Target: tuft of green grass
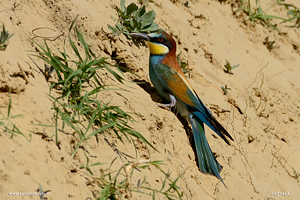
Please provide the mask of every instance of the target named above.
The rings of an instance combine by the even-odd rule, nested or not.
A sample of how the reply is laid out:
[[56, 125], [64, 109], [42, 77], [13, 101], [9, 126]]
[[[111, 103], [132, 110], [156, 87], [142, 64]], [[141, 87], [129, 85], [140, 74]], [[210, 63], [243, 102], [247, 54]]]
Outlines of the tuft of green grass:
[[234, 13], [241, 11], [248, 15], [248, 19], [253, 22], [254, 25], [258, 22], [268, 27], [281, 33], [281, 31], [277, 28], [277, 24], [272, 23], [272, 20], [276, 20], [275, 19], [283, 21], [287, 19], [285, 19], [283, 18], [278, 16], [265, 14], [270, 9], [275, 6], [275, 4], [265, 10], [262, 9], [260, 4], [260, 0], [256, 0], [255, 3], [254, 9], [252, 8], [250, 0], [238, 0], [234, 2], [236, 3], [238, 7], [236, 11], [235, 9], [233, 12]]
[[[122, 165], [118, 170], [112, 171], [112, 167], [117, 158], [115, 158], [111, 163], [109, 168], [108, 173], [104, 173], [104, 170], [101, 170], [102, 174], [98, 177], [92, 175], [90, 176], [93, 180], [92, 182], [98, 186], [102, 190], [98, 193], [94, 194], [98, 200], [117, 199], [122, 199], [122, 197], [129, 198], [129, 200], [132, 196], [132, 193], [138, 193], [151, 196], [153, 200], [158, 194], [164, 196], [168, 199], [182, 199], [183, 195], [179, 188], [176, 184], [179, 179], [181, 175], [174, 180], [170, 178], [171, 173], [167, 173], [161, 169], [162, 161], [141, 160], [137, 162], [128, 162]], [[147, 181], [147, 177], [145, 176], [141, 179], [136, 180], [132, 178], [135, 172], [141, 172], [145, 169], [150, 169], [153, 167], [155, 168], [164, 175], [164, 179], [161, 183], [160, 190], [156, 183], [155, 187], [151, 186], [149, 182]]]
[[[271, 20], [276, 19], [285, 20], [284, 18], [273, 15], [268, 15], [267, 16], [266, 11], [270, 9], [271, 7], [264, 11], [262, 10], [261, 6], [256, 4], [256, 7], [252, 13], [249, 13], [249, 18], [254, 24], [258, 21], [267, 26], [271, 28], [280, 32], [276, 25], [271, 22]], [[258, 2], [257, 0], [256, 3]]]
[[118, 19], [115, 26], [108, 25], [109, 28], [115, 36], [116, 35], [123, 33], [129, 37], [131, 37], [127, 35], [128, 33], [137, 32], [141, 32], [148, 33], [157, 31], [159, 27], [157, 23], [154, 22], [156, 15], [155, 11], [153, 10], [146, 12], [146, 10], [145, 5], [139, 8], [135, 3], [131, 3], [126, 8], [125, 4], [125, 0], [121, 0], [120, 3], [120, 7], [115, 7], [116, 12], [117, 10], [118, 15]]
[[[118, 139], [120, 139], [123, 143], [122, 134], [128, 141], [132, 142], [130, 136], [132, 136], [139, 139], [151, 147], [155, 149], [139, 132], [132, 130], [128, 123], [133, 121], [131, 116], [125, 112], [117, 106], [113, 106], [106, 103], [102, 103], [95, 98], [90, 97], [87, 92], [83, 97], [79, 99], [77, 103], [71, 104], [66, 103], [64, 100], [60, 100], [54, 97], [50, 96], [53, 102], [55, 112], [54, 114], [54, 118], [56, 122], [56, 144], [59, 145], [58, 134], [59, 129], [57, 124], [57, 120], [60, 119], [62, 120], [62, 132], [66, 125], [71, 128], [76, 135], [77, 141], [72, 154], [71, 157], [74, 157], [79, 148], [84, 142], [88, 140], [92, 137], [98, 134], [109, 131], [115, 133]], [[86, 120], [89, 124], [85, 124]]]
[[[283, 0], [276, 0], [276, 4], [274, 4], [265, 10], [262, 9], [260, 5], [260, 0], [256, 0], [254, 8], [252, 8], [251, 4], [251, 0], [236, 0], [234, 1], [230, 1], [232, 6], [233, 7], [237, 7], [237, 9], [232, 11], [234, 14], [240, 11], [244, 12], [247, 16], [248, 14], [248, 19], [252, 21], [254, 25], [258, 22], [270, 28], [279, 32], [279, 33], [283, 33], [277, 28], [277, 23], [273, 23], [274, 20], [279, 20], [279, 24], [282, 24], [288, 22], [294, 22], [294, 25], [289, 27], [296, 27], [296, 28], [300, 27], [300, 9], [294, 5], [290, 3], [287, 3]], [[270, 15], [266, 14], [268, 10], [274, 7], [274, 6], [278, 6], [283, 7], [287, 10], [287, 19], [274, 15]]]
[[8, 44], [8, 40], [15, 34], [8, 34], [10, 33], [6, 30], [4, 25], [2, 25], [2, 30], [0, 36], [0, 51], [4, 51], [6, 48]]
[[[7, 113], [6, 115], [0, 111], [0, 127], [3, 127], [4, 132], [5, 132], [9, 133], [11, 138], [13, 138], [15, 134], [17, 134], [21, 135], [27, 139], [30, 143], [31, 140], [31, 134], [30, 134], [28, 139], [24, 134], [11, 120], [16, 118], [24, 116], [22, 114], [16, 115], [11, 115], [11, 111], [12, 105], [11, 97], [10, 96], [9, 103], [7, 109]], [[0, 106], [0, 108], [4, 108], [6, 107]]]
[[287, 11], [288, 19], [283, 20], [281, 23], [292, 22], [290, 21], [295, 21], [294, 25], [292, 26], [298, 28], [300, 27], [300, 9], [292, 4], [286, 3], [282, 0], [277, 0], [278, 5], [285, 7], [285, 8]]
[[[97, 71], [102, 69], [106, 70], [114, 76], [118, 82], [123, 82], [123, 73], [119, 66], [114, 66], [108, 63], [106, 58], [99, 58], [92, 52], [89, 46], [86, 42], [81, 32], [75, 26], [74, 30], [78, 41], [74, 41], [69, 32], [68, 39], [69, 43], [77, 60], [71, 60], [68, 56], [65, 46], [63, 51], [57, 50], [58, 54], [53, 53], [45, 41], [45, 48], [35, 42], [39, 49], [34, 55], [43, 60], [51, 66], [56, 73], [57, 79], [52, 82], [50, 89], [57, 91], [60, 95], [56, 97], [49, 95], [53, 103], [55, 124], [55, 139], [57, 147], [60, 144], [58, 136], [59, 132], [64, 132], [65, 125], [71, 128], [76, 137], [75, 142], [74, 150], [71, 157], [74, 157], [79, 148], [86, 141], [98, 134], [105, 132], [113, 132], [122, 141], [123, 136], [131, 142], [131, 136], [141, 140], [146, 144], [155, 149], [141, 134], [133, 130], [129, 124], [133, 122], [133, 118], [127, 113], [117, 106], [113, 106], [102, 102], [97, 99], [97, 94], [110, 89], [102, 83]], [[76, 18], [71, 25], [69, 30], [71, 31]], [[57, 125], [62, 121], [62, 126], [60, 129]], [[84, 48], [79, 50], [79, 47]], [[79, 52], [84, 52], [83, 54]]]
[[[72, 101], [81, 96], [84, 87], [91, 86], [95, 87], [93, 93], [95, 93], [105, 86], [100, 83], [100, 79], [97, 77], [96, 72], [97, 70], [104, 69], [108, 70], [119, 82], [123, 82], [123, 77], [109, 68], [108, 66], [113, 67], [107, 62], [107, 58], [99, 58], [95, 56], [95, 55], [85, 41], [81, 32], [75, 27], [75, 32], [78, 39], [80, 43], [84, 48], [84, 57], [80, 54], [79, 50], [71, 38], [70, 33], [68, 37], [69, 42], [78, 60], [70, 60], [67, 55], [66, 50], [62, 51], [58, 50], [59, 55], [55, 55], [51, 51], [46, 41], [45, 42], [45, 48], [35, 42], [35, 43], [40, 49], [39, 54], [34, 56], [39, 57], [49, 64], [55, 71], [58, 78], [58, 81], [52, 83], [50, 89], [55, 88], [62, 91], [62, 97], [66, 97], [68, 100], [71, 96]], [[120, 73], [121, 71], [119, 68], [115, 67]], [[77, 67], [74, 69], [71, 67], [75, 65]]]
[[224, 66], [225, 67], [224, 72], [229, 74], [233, 75], [233, 74], [232, 70], [240, 66], [239, 65], [239, 64], [232, 66], [230, 63], [227, 59], [225, 59], [226, 63]]

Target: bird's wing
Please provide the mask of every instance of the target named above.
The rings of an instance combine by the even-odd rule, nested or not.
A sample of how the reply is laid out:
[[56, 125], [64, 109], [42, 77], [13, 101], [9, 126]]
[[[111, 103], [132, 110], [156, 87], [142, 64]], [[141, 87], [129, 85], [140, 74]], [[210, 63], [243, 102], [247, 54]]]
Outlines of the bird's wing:
[[153, 66], [153, 67], [155, 74], [160, 81], [168, 91], [172, 93], [174, 96], [185, 104], [191, 106], [197, 106], [198, 102], [197, 96], [195, 94], [193, 90], [194, 89], [190, 89], [181, 76], [175, 69], [168, 66], [169, 65], [161, 64], [157, 64]]
[[153, 66], [155, 74], [157, 77], [167, 90], [175, 96], [177, 100], [181, 101], [185, 106], [188, 109], [198, 118], [211, 128], [214, 131], [228, 144], [229, 144], [228, 140], [223, 136], [225, 135], [232, 140], [233, 139], [220, 123], [213, 117], [211, 113], [206, 107], [194, 91], [186, 78], [184, 77], [173, 68], [165, 64], [157, 64]]

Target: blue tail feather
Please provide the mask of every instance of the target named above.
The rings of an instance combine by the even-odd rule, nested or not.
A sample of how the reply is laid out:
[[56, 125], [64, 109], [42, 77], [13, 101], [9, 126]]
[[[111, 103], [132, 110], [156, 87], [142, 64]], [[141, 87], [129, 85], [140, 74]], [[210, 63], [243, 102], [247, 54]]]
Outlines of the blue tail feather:
[[200, 120], [206, 124], [209, 127], [216, 133], [229, 145], [231, 145], [230, 144], [226, 138], [225, 135], [231, 139], [232, 141], [233, 139], [220, 123], [211, 115], [209, 117], [205, 115], [198, 111], [195, 111], [193, 114]]
[[193, 114], [189, 116], [189, 120], [192, 126], [194, 142], [195, 142], [196, 152], [200, 171], [204, 173], [208, 173], [212, 175], [214, 175], [221, 180], [224, 185], [226, 186], [223, 181], [223, 180], [220, 175], [220, 171], [222, 170], [222, 166], [218, 163], [213, 154], [210, 148], [205, 135], [204, 126], [203, 122], [199, 120]]

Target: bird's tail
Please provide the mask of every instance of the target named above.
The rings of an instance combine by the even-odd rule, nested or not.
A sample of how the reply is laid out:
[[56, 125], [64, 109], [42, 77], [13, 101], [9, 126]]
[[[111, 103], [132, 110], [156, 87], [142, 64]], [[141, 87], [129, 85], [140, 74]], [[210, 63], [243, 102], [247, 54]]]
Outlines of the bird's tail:
[[208, 143], [206, 138], [204, 129], [204, 125], [202, 121], [198, 120], [199, 119], [192, 114], [189, 116], [189, 120], [192, 126], [193, 134], [193, 135], [198, 161], [200, 171], [204, 173], [208, 173], [215, 176], [220, 179], [225, 186], [226, 187], [220, 175], [220, 171], [222, 170], [222, 166], [218, 163], [213, 154]]

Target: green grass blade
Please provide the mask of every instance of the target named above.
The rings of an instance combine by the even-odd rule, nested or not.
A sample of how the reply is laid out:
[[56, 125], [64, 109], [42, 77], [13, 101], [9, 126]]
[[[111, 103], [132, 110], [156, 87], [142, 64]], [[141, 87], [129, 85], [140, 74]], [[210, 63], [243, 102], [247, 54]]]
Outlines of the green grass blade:
[[11, 106], [12, 103], [11, 98], [10, 96], [8, 107], [7, 118], [11, 117], [10, 116]]
[[77, 69], [77, 70], [72, 72], [65, 80], [64, 83], [65, 81], [65, 86], [69, 81], [72, 82], [73, 78], [76, 77], [78, 76], [76, 75], [82, 74], [82, 70], [81, 69]]
[[112, 122], [114, 123], [109, 124], [105, 126], [104, 126], [88, 135], [85, 139], [86, 140], [95, 135], [101, 132], [114, 126], [118, 123], [116, 122]]
[[78, 150], [82, 142], [82, 140], [80, 140], [77, 144], [75, 149], [71, 155], [71, 158], [73, 158]]
[[145, 139], [139, 132], [131, 130], [132, 131], [128, 131], [129, 134], [137, 138], [138, 138], [146, 144], [148, 145], [156, 151], [159, 151], [152, 145], [150, 144], [152, 143], [147, 142], [149, 141]]
[[78, 58], [79, 58], [80, 62], [82, 62], [83, 61], [79, 52], [76, 46], [72, 40], [70, 34], [69, 35], [69, 42], [73, 50]]
[[72, 22], [69, 28], [69, 33], [71, 31], [73, 27], [75, 22], [79, 16], [78, 14], [76, 17]]

